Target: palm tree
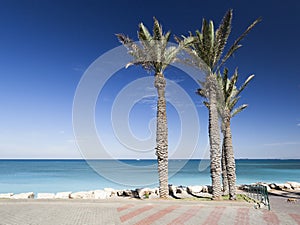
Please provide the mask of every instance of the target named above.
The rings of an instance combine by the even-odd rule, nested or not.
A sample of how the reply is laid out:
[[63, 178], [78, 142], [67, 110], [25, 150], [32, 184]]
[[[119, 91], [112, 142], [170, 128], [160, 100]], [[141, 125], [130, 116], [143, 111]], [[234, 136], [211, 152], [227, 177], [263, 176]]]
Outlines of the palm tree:
[[224, 68], [223, 77], [219, 72], [217, 78], [219, 85], [222, 89], [222, 96], [223, 97], [219, 98], [218, 105], [219, 113], [222, 119], [223, 146], [222, 153], [222, 169], [224, 173], [223, 178], [223, 189], [226, 193], [227, 189], [227, 184], [229, 189], [229, 196], [230, 200], [236, 200], [236, 182], [235, 161], [233, 147], [232, 142], [231, 123], [231, 119], [236, 115], [244, 110], [248, 105], [244, 104], [236, 108], [236, 104], [237, 104], [240, 98], [240, 94], [254, 77], [254, 75], [249, 76], [240, 88], [237, 88], [238, 73], [237, 68], [230, 79], [228, 79], [228, 68]]
[[219, 120], [217, 104], [217, 100], [218, 96], [221, 96], [220, 88], [218, 85], [216, 73], [225, 62], [232, 56], [235, 51], [241, 47], [240, 42], [261, 19], [260, 18], [254, 21], [246, 30], [233, 44], [229, 49], [226, 54], [222, 57], [224, 49], [231, 31], [232, 10], [229, 10], [225, 15], [217, 30], [214, 30], [214, 25], [212, 21], [207, 21], [203, 18], [201, 33], [198, 29], [193, 36], [191, 32], [189, 37], [194, 36], [195, 40], [187, 51], [191, 57], [188, 62], [198, 67], [202, 70], [204, 69], [207, 74], [205, 83], [202, 83], [203, 88], [198, 90], [198, 93], [208, 99], [209, 108], [209, 129], [210, 151], [210, 166], [212, 182], [213, 199], [219, 200], [222, 194], [221, 185], [221, 160], [220, 137]]
[[166, 68], [177, 59], [178, 52], [180, 51], [193, 41], [193, 38], [186, 39], [180, 42], [178, 46], [168, 46], [170, 35], [170, 31], [164, 34], [161, 26], [156, 18], [154, 18], [153, 36], [151, 35], [147, 28], [141, 22], [139, 25], [138, 38], [140, 42], [140, 45], [128, 37], [122, 34], [117, 34], [119, 41], [128, 49], [128, 53], [133, 56], [134, 60], [126, 65], [126, 67], [133, 65], [141, 65], [145, 70], [154, 72], [155, 81], [154, 85], [157, 90], [158, 97], [157, 106], [157, 116], [156, 139], [156, 154], [158, 162], [159, 186], [159, 190], [160, 198], [167, 198], [169, 193], [168, 186], [168, 131], [166, 109], [166, 101], [165, 94], [166, 80], [163, 73]]

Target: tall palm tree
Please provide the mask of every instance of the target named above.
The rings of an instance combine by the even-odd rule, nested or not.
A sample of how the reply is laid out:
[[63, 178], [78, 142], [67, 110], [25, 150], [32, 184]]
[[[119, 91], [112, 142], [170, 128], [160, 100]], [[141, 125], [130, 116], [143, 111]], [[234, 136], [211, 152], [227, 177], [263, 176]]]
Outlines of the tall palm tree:
[[241, 92], [243, 91], [252, 79], [253, 79], [254, 75], [249, 76], [239, 89], [237, 87], [238, 73], [237, 69], [236, 69], [230, 80], [228, 77], [228, 69], [224, 68], [223, 76], [219, 72], [217, 78], [220, 87], [222, 88], [222, 95], [219, 99], [218, 104], [219, 113], [222, 119], [223, 146], [222, 153], [222, 169], [224, 173], [223, 180], [223, 190], [227, 191], [227, 184], [229, 189], [229, 194], [230, 200], [236, 200], [236, 180], [235, 161], [233, 147], [232, 142], [231, 123], [231, 119], [236, 115], [246, 109], [248, 105], [244, 104], [238, 107], [235, 107], [239, 100]]
[[168, 131], [166, 109], [166, 101], [165, 94], [166, 80], [163, 73], [166, 68], [177, 59], [178, 52], [180, 51], [193, 41], [193, 38], [186, 39], [180, 42], [178, 46], [168, 46], [170, 35], [170, 31], [164, 34], [161, 26], [156, 18], [154, 18], [153, 34], [151, 35], [147, 28], [141, 22], [139, 25], [138, 37], [140, 44], [136, 43], [131, 39], [123, 34], [117, 34], [119, 41], [128, 49], [128, 53], [133, 56], [134, 60], [126, 65], [126, 67], [133, 65], [139, 65], [148, 71], [154, 72], [154, 79], [155, 77], [154, 85], [157, 90], [158, 97], [157, 106], [157, 116], [156, 139], [156, 154], [158, 162], [159, 186], [159, 190], [160, 198], [167, 198], [169, 193], [168, 186]]
[[198, 29], [193, 36], [191, 32], [189, 37], [194, 36], [195, 40], [187, 51], [191, 57], [189, 62], [203, 70], [204, 69], [207, 74], [205, 82], [199, 94], [207, 97], [209, 106], [209, 129], [210, 151], [210, 166], [212, 182], [213, 199], [219, 200], [222, 194], [221, 185], [221, 159], [220, 138], [219, 119], [217, 105], [217, 100], [218, 96], [221, 96], [220, 88], [218, 85], [216, 73], [225, 62], [232, 56], [235, 51], [241, 47], [240, 42], [261, 19], [260, 18], [254, 21], [246, 30], [233, 44], [229, 49], [226, 54], [222, 57], [224, 49], [231, 31], [232, 10], [228, 10], [216, 31], [213, 23], [214, 22], [203, 19], [201, 33]]

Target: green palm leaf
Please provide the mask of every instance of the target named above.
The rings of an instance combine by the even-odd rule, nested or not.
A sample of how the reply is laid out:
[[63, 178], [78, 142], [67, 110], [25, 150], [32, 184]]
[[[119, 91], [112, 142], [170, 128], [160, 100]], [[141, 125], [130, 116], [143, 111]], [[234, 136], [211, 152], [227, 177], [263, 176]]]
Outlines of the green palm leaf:
[[225, 15], [219, 27], [216, 31], [216, 37], [214, 43], [214, 52], [213, 65], [211, 66], [215, 67], [220, 59], [226, 44], [231, 31], [232, 14], [232, 10], [229, 10]]
[[239, 44], [247, 35], [259, 22], [261, 22], [262, 19], [260, 18], [258, 18], [250, 25], [234, 43], [230, 48], [227, 53], [226, 53], [219, 66], [217, 67], [219, 68], [231, 57], [234, 52], [242, 46], [242, 45]]
[[241, 112], [249, 106], [246, 104], [244, 104], [240, 106], [232, 111], [231, 115], [231, 119], [232, 118], [237, 115], [237, 114]]
[[241, 86], [236, 94], [237, 96], [240, 95], [240, 94], [245, 88], [248, 84], [254, 77], [254, 75], [252, 75], [248, 77], [242, 86]]
[[223, 118], [223, 114], [222, 113], [226, 111], [227, 110], [231, 113], [231, 117], [235, 116], [237, 114], [245, 109], [248, 105], [244, 104], [236, 108], [235, 107], [238, 102], [240, 99], [240, 94], [254, 77], [254, 75], [249, 76], [240, 88], [237, 88], [237, 81], [239, 76], [238, 74], [238, 70], [236, 69], [234, 73], [230, 79], [228, 77], [228, 70], [229, 69], [225, 68], [223, 74], [223, 76], [219, 73], [217, 77], [222, 90], [223, 96], [220, 97], [218, 103], [219, 111], [221, 114], [222, 119]]

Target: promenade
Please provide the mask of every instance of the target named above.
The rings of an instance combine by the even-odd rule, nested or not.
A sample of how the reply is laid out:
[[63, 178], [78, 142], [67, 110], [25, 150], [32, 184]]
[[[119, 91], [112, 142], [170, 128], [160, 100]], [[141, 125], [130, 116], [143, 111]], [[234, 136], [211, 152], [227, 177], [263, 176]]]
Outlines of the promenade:
[[111, 200], [38, 200], [34, 199], [28, 200], [0, 200], [0, 225], [117, 225], [121, 224], [128, 225], [180, 225], [184, 224], [189, 225], [198, 225], [202, 224], [213, 225], [218, 225], [222, 224], [227, 225], [260, 224], [275, 225], [279, 224], [290, 225], [300, 224], [300, 205], [299, 201], [295, 203], [287, 203], [285, 198], [272, 197], [270, 202], [277, 205], [273, 210], [269, 211], [265, 209], [255, 209], [253, 204], [242, 202], [220, 201], [200, 201], [194, 200], [190, 201], [182, 200], [141, 200], [133, 199]]

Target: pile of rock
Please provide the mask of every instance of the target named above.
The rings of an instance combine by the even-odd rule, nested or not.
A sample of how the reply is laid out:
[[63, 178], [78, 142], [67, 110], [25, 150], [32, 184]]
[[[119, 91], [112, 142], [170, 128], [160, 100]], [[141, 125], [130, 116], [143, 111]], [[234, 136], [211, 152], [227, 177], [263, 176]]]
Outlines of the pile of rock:
[[[146, 188], [131, 190], [117, 190], [110, 188], [105, 188], [102, 190], [85, 191], [77, 192], [68, 192], [48, 193], [39, 193], [35, 196], [34, 192], [22, 193], [18, 194], [8, 193], [0, 194], [0, 199], [61, 199], [99, 199], [122, 198], [154, 199], [159, 198], [159, 188]], [[169, 195], [174, 198], [178, 199], [191, 198], [195, 197], [200, 198], [212, 198], [212, 190], [211, 186], [204, 185], [202, 186], [179, 186], [169, 185]], [[300, 183], [296, 182], [287, 182], [282, 184], [268, 183], [263, 183], [255, 183], [261, 185], [266, 186], [268, 191], [276, 190], [289, 191], [300, 191]], [[248, 191], [249, 185], [240, 185], [239, 189]]]
[[[296, 182], [277, 183], [267, 183], [259, 182], [252, 185], [261, 185], [266, 187], [267, 189], [267, 191], [277, 190], [284, 191], [295, 191], [300, 192], [300, 183]], [[242, 185], [238, 188], [242, 190], [247, 190], [247, 189], [249, 185]]]
[[26, 193], [22, 193], [18, 194], [8, 193], [0, 194], [0, 199], [32, 199], [34, 198], [34, 194], [33, 192], [30, 192]]
[[16, 194], [10, 193], [6, 193], [0, 194], [0, 199], [34, 199], [36, 196], [36, 199], [105, 199], [122, 197], [135, 198], [145, 199], [146, 198], [151, 198], [151, 199], [159, 197], [159, 192], [158, 188], [153, 189], [147, 188], [132, 190], [115, 190], [111, 188], [105, 188], [102, 190], [85, 191], [75, 192], [68, 192], [48, 193], [39, 193], [35, 196], [33, 192]]
[[295, 190], [296, 191], [300, 191], [300, 183], [296, 182], [288, 182], [284, 183], [277, 184], [273, 183], [269, 184], [268, 185], [270, 189], [281, 190], [286, 190], [291, 191]]
[[205, 197], [210, 198], [212, 197], [211, 190], [211, 186], [205, 186], [207, 185], [201, 186], [186, 186], [188, 187], [183, 186], [179, 186], [169, 185], [169, 192], [170, 196], [171, 196], [178, 199], [189, 198], [196, 197], [201, 198]]

